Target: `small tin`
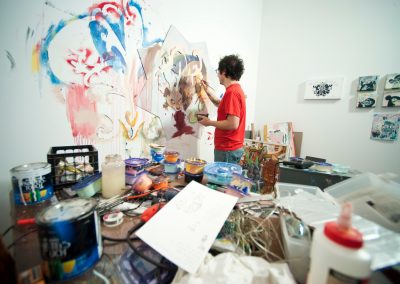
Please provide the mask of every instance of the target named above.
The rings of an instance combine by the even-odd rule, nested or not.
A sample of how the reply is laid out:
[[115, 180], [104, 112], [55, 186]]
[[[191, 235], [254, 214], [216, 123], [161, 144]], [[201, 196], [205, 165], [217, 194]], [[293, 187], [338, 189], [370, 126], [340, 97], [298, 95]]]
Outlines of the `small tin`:
[[15, 202], [17, 204], [33, 204], [41, 202], [50, 198], [54, 195], [54, 191], [53, 186], [51, 180], [51, 165], [42, 161], [37, 163], [31, 163], [18, 166], [11, 169], [10, 171], [12, 178], [12, 183]]
[[44, 261], [44, 270], [46, 279], [50, 282], [68, 280], [77, 276], [83, 273], [95, 265], [101, 256], [102, 251], [100, 225], [100, 221], [96, 212], [95, 207], [97, 203], [94, 199], [88, 199], [76, 198], [62, 201], [43, 210], [36, 216], [36, 222], [38, 226], [41, 254]]

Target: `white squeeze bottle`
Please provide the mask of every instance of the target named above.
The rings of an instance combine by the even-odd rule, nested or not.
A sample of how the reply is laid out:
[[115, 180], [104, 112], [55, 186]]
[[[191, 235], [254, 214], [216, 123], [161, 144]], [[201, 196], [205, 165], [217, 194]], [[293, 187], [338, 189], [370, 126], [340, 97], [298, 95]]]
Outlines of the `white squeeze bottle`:
[[115, 154], [113, 155], [107, 155], [104, 162], [102, 164], [102, 196], [105, 198], [110, 198], [122, 193], [125, 188], [125, 164], [120, 155]]
[[356, 229], [351, 226], [351, 220], [352, 208], [350, 203], [347, 203], [342, 206], [342, 209], [337, 221], [329, 222], [324, 225], [324, 228], [317, 229], [314, 233], [311, 248], [311, 260], [310, 269], [307, 280], [307, 284], [312, 284], [333, 283], [337, 284], [346, 283], [368, 283], [371, 272], [371, 257], [363, 248], [363, 241], [362, 234]]

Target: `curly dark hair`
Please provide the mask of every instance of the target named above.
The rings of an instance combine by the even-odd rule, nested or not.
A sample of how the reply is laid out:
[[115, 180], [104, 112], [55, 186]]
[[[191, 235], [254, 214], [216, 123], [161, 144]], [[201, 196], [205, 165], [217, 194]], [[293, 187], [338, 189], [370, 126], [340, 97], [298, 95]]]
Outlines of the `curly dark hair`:
[[218, 70], [221, 73], [225, 72], [225, 76], [237, 81], [240, 80], [241, 77], [244, 71], [244, 67], [243, 60], [238, 57], [240, 56], [236, 55], [228, 55], [224, 57], [219, 61]]

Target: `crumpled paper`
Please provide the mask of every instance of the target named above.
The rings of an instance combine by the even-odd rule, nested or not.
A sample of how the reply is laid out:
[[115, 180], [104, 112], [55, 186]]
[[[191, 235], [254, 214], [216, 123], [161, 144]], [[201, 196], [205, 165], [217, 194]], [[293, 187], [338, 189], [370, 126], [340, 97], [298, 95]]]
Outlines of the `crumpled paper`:
[[234, 253], [229, 252], [225, 253], [222, 253], [214, 257], [210, 253], [206, 256], [202, 264], [195, 274], [190, 274], [179, 268], [172, 283], [175, 284], [207, 284], [212, 283], [221, 284], [225, 283], [256, 284], [277, 284], [282, 283], [295, 284], [293, 277], [286, 263], [270, 263], [261, 257], [247, 256], [241, 256]]

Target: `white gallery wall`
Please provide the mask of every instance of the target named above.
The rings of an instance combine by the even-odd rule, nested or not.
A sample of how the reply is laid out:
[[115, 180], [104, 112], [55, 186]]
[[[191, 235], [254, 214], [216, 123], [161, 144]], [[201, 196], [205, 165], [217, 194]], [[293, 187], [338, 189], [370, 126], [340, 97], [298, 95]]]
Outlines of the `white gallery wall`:
[[[11, 178], [9, 170], [18, 165], [34, 162], [46, 161], [46, 154], [51, 146], [73, 145], [74, 141], [68, 121], [65, 107], [55, 95], [57, 91], [43, 83], [31, 70], [32, 49], [40, 33], [45, 34], [50, 23], [57, 24], [60, 19], [68, 19], [73, 14], [80, 14], [97, 1], [64, 1], [60, 0], [40, 1], [16, 0], [16, 1], [0, 1], [0, 35], [1, 39], [0, 66], [0, 127], [1, 131], [0, 164], [0, 205], [3, 209], [0, 219], [0, 233], [10, 224], [9, 193], [11, 189]], [[253, 121], [257, 83], [258, 63], [257, 56], [259, 52], [262, 14], [262, 1], [231, 0], [177, 1], [148, 0], [147, 3], [156, 17], [151, 24], [166, 33], [172, 24], [191, 42], [203, 42], [207, 44], [210, 60], [216, 68], [220, 57], [233, 53], [239, 54], [244, 60], [246, 67], [246, 72], [242, 79], [242, 83], [248, 94], [249, 121]], [[208, 147], [203, 147], [201, 156], [209, 160], [213, 157], [211, 141]], [[35, 30], [34, 34], [28, 34], [28, 30]], [[110, 153], [98, 153], [103, 156]]]
[[[266, 0], [263, 3], [263, 16], [257, 87], [255, 122], [259, 130], [267, 122], [293, 122], [294, 130], [303, 132], [301, 156], [312, 156], [324, 158], [328, 161], [348, 165], [355, 169], [377, 173], [392, 172], [400, 176], [400, 140], [390, 142], [370, 140], [373, 113], [400, 113], [400, 108], [381, 107], [385, 74], [400, 73], [400, 1], [396, 0], [305, 0], [301, 1], [289, 0], [276, 1]], [[341, 100], [304, 100], [304, 83], [308, 80], [333, 77], [344, 77], [342, 96]], [[369, 109], [356, 108], [356, 90], [359, 76], [379, 75], [377, 108]]]

